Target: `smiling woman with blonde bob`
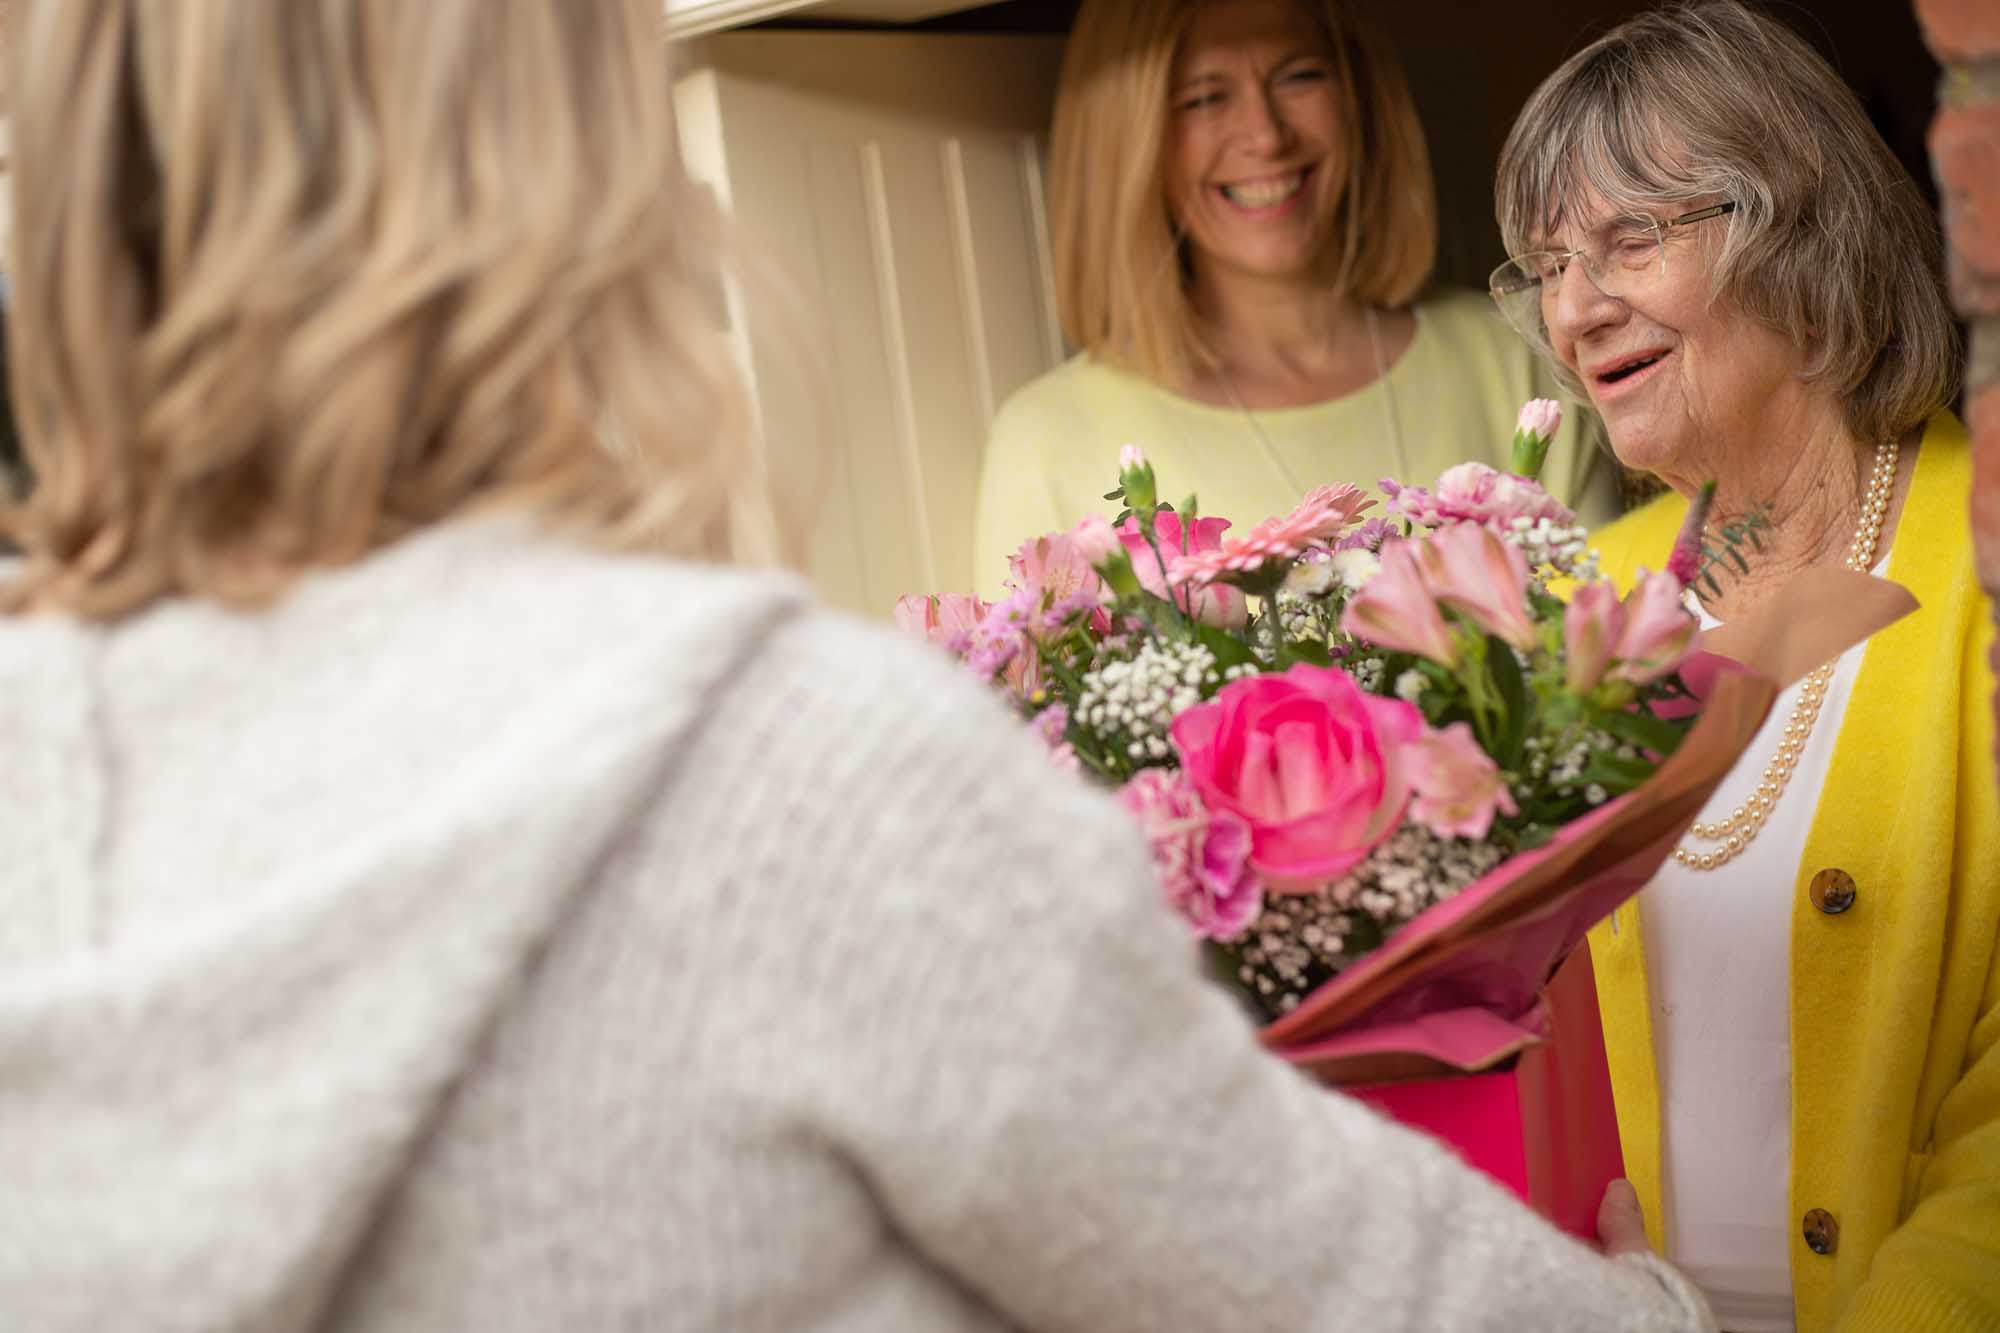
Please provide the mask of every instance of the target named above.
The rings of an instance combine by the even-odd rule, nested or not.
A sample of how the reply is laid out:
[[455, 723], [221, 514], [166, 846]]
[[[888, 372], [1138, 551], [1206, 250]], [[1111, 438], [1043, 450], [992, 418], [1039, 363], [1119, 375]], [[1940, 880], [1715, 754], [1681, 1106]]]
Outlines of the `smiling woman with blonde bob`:
[[[1102, 509], [1120, 445], [1138, 443], [1177, 492], [1198, 491], [1202, 511], [1245, 525], [1288, 509], [1308, 487], [1348, 480], [1368, 487], [1385, 474], [1423, 483], [1468, 456], [1503, 464], [1516, 410], [1530, 397], [1555, 394], [1554, 383], [1483, 302], [1464, 292], [1419, 301], [1435, 263], [1436, 205], [1423, 129], [1392, 49], [1342, 0], [1085, 0], [1071, 35], [1056, 96], [1049, 177], [1056, 297], [1073, 360], [1016, 391], [995, 418], [983, 467], [974, 577], [993, 587], [1018, 543]], [[1615, 481], [1580, 413], [1570, 414], [1544, 479], [1591, 520], [1613, 511]]]
[[1701, 486], [1716, 484], [1711, 525], [1760, 513], [1766, 522], [1746, 573], [1697, 586], [1708, 622], [1737, 620], [1814, 566], [1878, 572], [1912, 590], [1922, 609], [1795, 683], [1655, 882], [1591, 936], [1625, 1160], [1672, 1257], [1701, 1282], [1730, 1333], [2000, 1329], [2000, 803], [1994, 773], [1990, 608], [1975, 582], [1969, 530], [1970, 452], [1964, 429], [1948, 410], [1959, 350], [1943, 288], [1937, 221], [1832, 68], [1781, 23], [1726, 1], [1678, 7], [1626, 21], [1559, 67], [1521, 111], [1500, 160], [1496, 204], [1512, 258], [1492, 278], [1500, 308], [1598, 409], [1621, 461], [1661, 476], [1676, 492], [1597, 534], [1606, 571], [1622, 582], [1663, 555]]

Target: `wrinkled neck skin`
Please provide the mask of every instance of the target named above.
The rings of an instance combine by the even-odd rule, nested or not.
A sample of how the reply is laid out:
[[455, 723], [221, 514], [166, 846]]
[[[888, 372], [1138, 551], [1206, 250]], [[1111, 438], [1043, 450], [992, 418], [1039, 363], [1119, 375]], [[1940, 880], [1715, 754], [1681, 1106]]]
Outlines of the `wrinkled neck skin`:
[[[1763, 506], [1769, 526], [1757, 532], [1762, 550], [1746, 544], [1739, 548], [1750, 568], [1746, 575], [1732, 565], [1717, 574], [1718, 593], [1698, 584], [1697, 595], [1710, 614], [1725, 622], [1750, 612], [1802, 570], [1838, 566], [1846, 559], [1860, 522], [1862, 501], [1875, 459], [1875, 443], [1859, 440], [1847, 429], [1838, 404], [1817, 393], [1770, 405], [1753, 420], [1709, 433], [1714, 446], [1704, 457], [1681, 460], [1659, 470], [1662, 478], [1678, 493], [1692, 498], [1706, 479], [1716, 480], [1717, 491], [1708, 526], [1710, 544], [1720, 551], [1720, 526]], [[1919, 431], [1912, 431], [1903, 441], [1896, 487], [1876, 545], [1875, 559], [1888, 550], [1914, 465]]]

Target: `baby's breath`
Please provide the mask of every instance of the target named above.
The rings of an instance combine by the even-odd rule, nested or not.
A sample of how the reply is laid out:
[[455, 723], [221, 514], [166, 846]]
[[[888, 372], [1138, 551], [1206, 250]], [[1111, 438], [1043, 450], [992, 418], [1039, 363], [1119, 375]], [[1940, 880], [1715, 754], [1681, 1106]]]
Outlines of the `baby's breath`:
[[1462, 890], [1504, 860], [1504, 850], [1495, 843], [1441, 838], [1417, 823], [1406, 823], [1344, 877], [1313, 894], [1267, 895], [1265, 908], [1240, 936], [1224, 943], [1234, 956], [1237, 979], [1269, 1017], [1291, 1011], [1306, 994], [1381, 943], [1397, 927]]
[[1138, 765], [1167, 759], [1172, 753], [1168, 732], [1174, 718], [1218, 687], [1222, 681], [1213, 653], [1198, 644], [1149, 640], [1130, 658], [1105, 661], [1082, 675], [1082, 690], [1072, 717]]

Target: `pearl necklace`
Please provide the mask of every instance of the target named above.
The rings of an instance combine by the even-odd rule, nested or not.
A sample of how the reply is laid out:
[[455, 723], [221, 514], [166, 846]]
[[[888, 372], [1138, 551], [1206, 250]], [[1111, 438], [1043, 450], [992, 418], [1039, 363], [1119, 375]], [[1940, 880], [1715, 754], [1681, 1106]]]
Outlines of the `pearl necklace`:
[[[1690, 832], [1695, 839], [1719, 845], [1708, 851], [1696, 851], [1683, 844], [1671, 854], [1678, 865], [1703, 872], [1721, 867], [1742, 853], [1762, 829], [1782, 795], [1810, 736], [1837, 664], [1837, 658], [1818, 667], [1806, 677], [1785, 724], [1777, 751], [1749, 798], [1721, 822], [1692, 824]], [[1848, 569], [1865, 574], [1872, 569], [1880, 534], [1894, 488], [1899, 456], [1899, 441], [1891, 440], [1878, 445], [1873, 469], [1864, 496], [1857, 531], [1844, 563]]]

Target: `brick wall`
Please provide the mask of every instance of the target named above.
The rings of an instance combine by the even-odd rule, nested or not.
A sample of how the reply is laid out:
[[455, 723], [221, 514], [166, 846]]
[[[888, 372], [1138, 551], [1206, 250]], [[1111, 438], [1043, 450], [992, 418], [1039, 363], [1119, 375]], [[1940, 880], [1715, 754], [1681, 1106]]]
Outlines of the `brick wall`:
[[[1974, 439], [1975, 477], [1971, 516], [1979, 577], [2000, 614], [2000, 4], [1992, 0], [1915, 0], [1927, 43], [1943, 66], [1938, 111], [1928, 139], [1950, 253], [1949, 272], [1953, 300], [1972, 328], [1964, 402]], [[1996, 640], [1993, 666], [2000, 677], [2000, 640]]]

